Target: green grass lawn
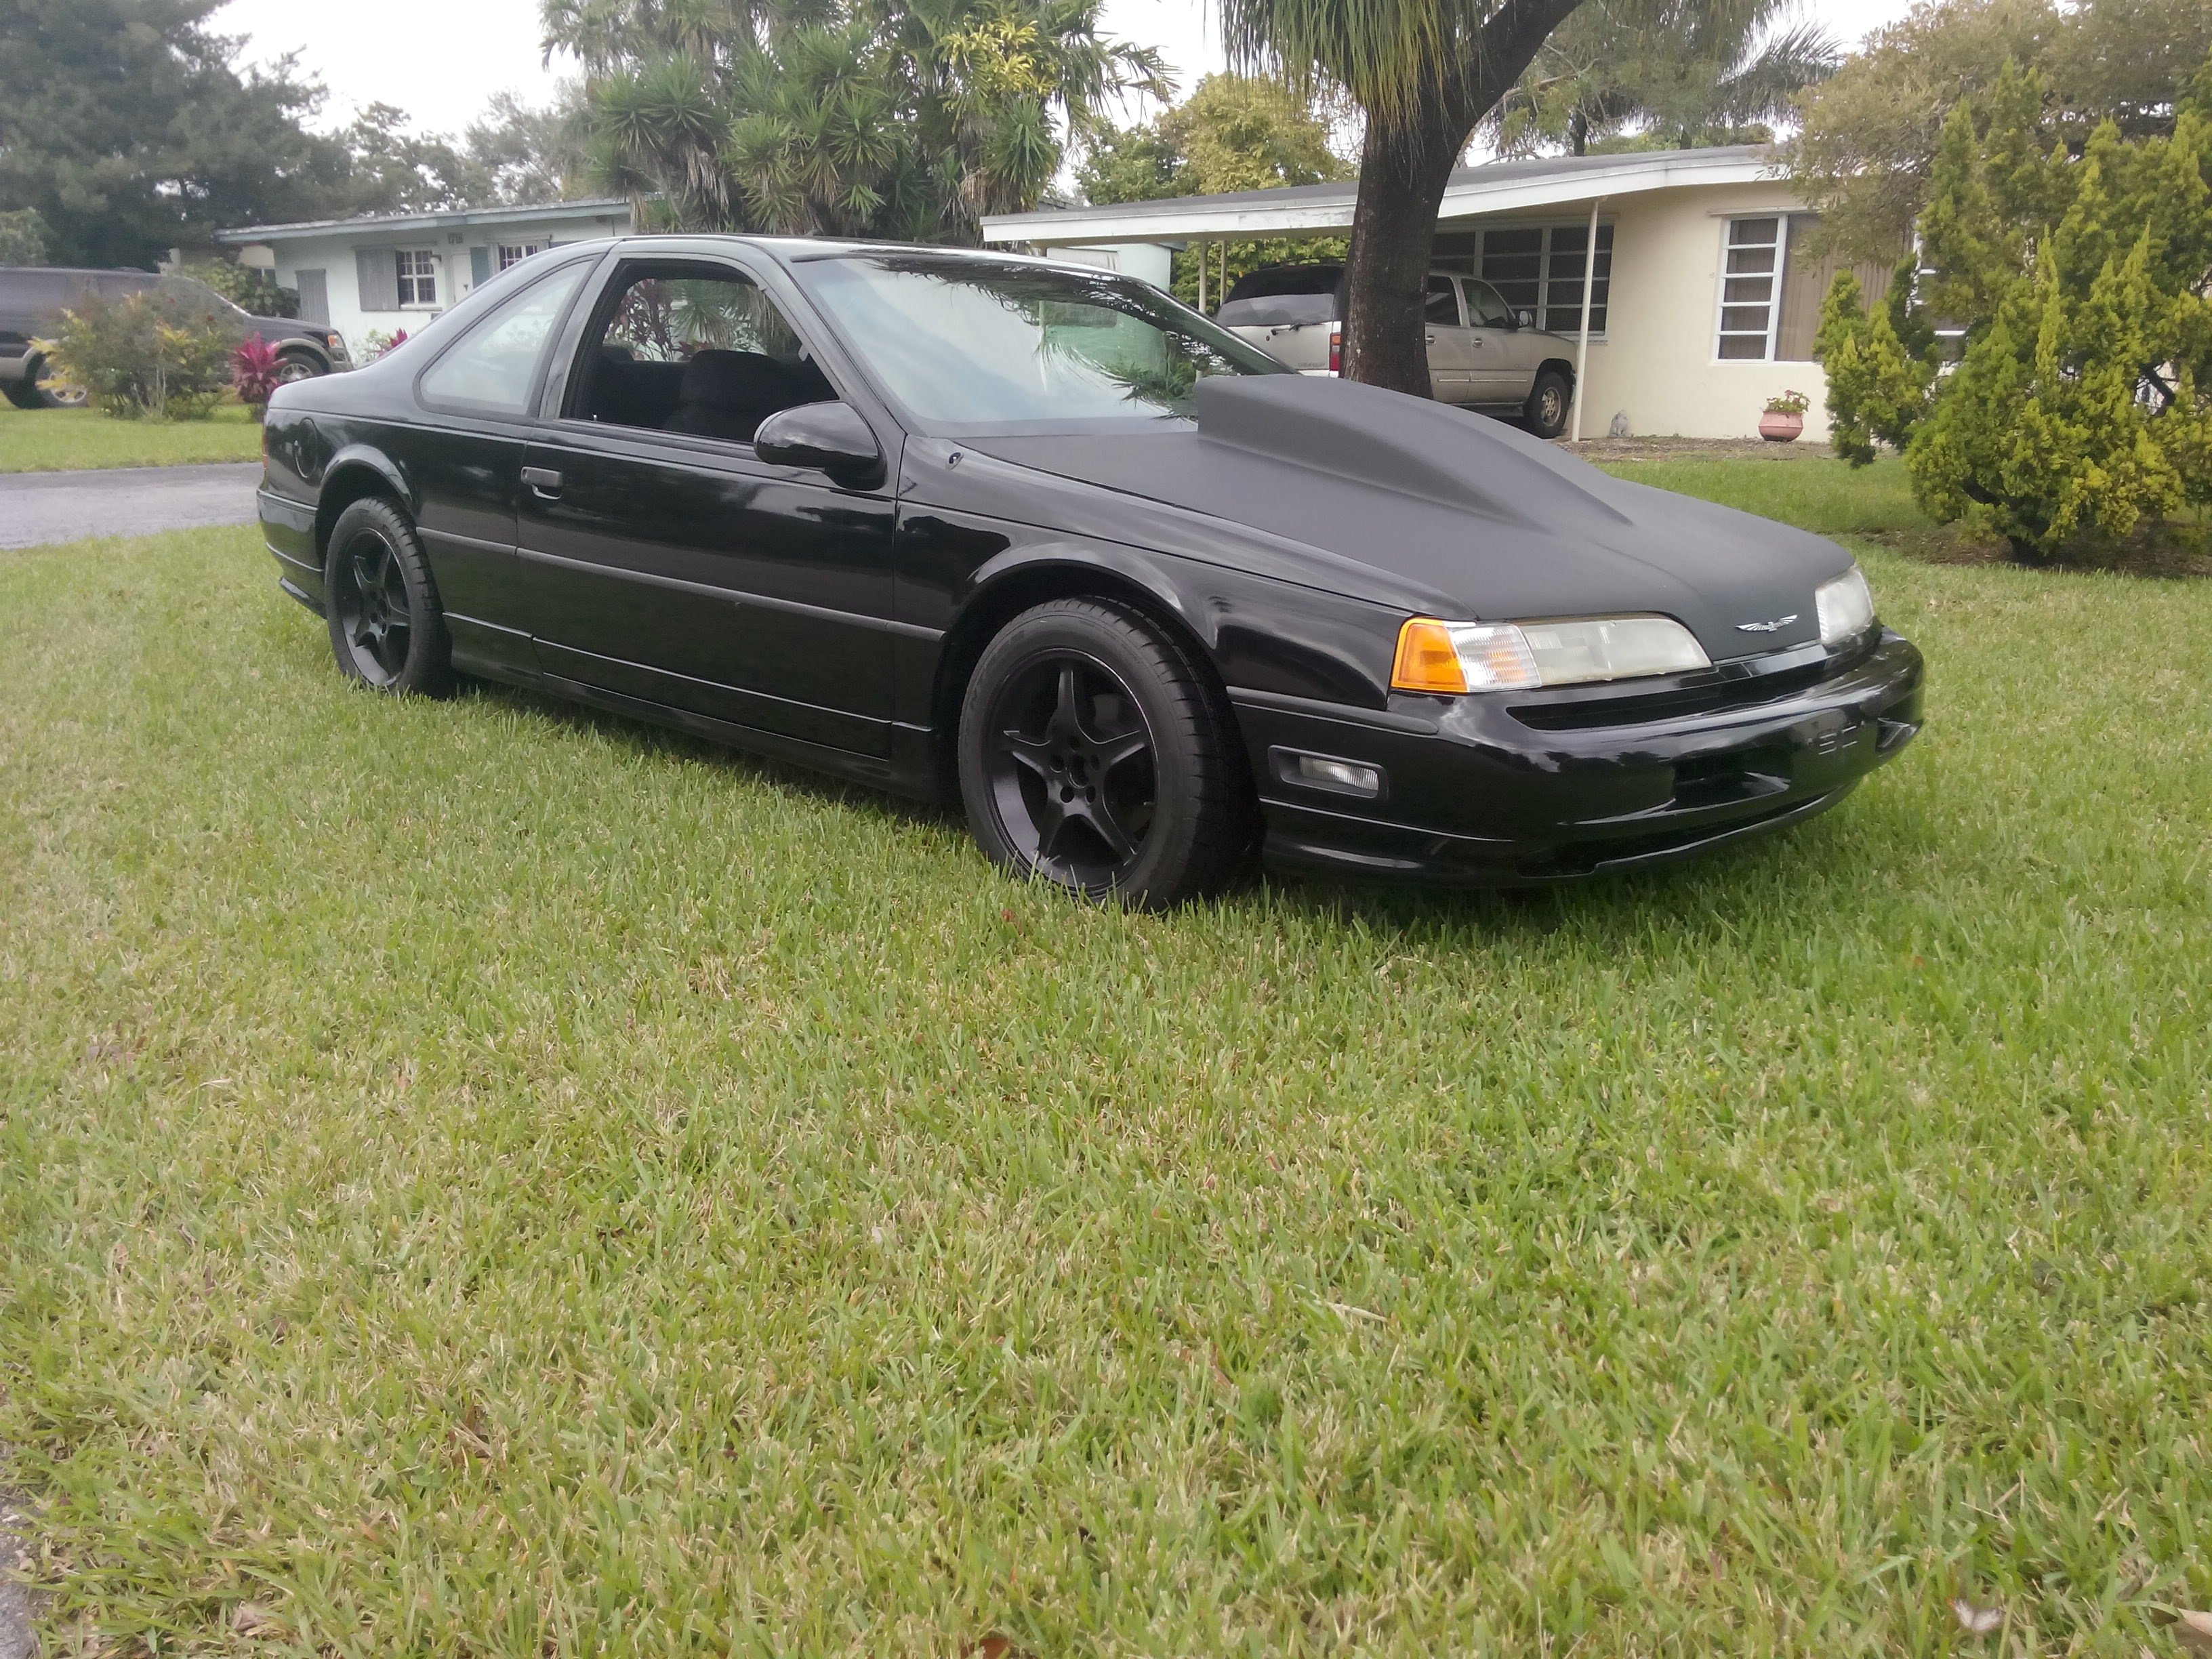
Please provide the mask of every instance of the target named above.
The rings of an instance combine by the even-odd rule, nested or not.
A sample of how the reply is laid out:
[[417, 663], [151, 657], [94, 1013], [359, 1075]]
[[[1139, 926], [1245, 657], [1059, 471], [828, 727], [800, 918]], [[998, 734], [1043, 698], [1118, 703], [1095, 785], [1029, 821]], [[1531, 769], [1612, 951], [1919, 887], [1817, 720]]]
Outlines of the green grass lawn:
[[[960, 1655], [994, 1633], [1030, 1654], [2169, 1655], [2165, 1608], [2212, 1606], [2212, 586], [1920, 564], [1868, 553], [1882, 609], [1931, 659], [1926, 737], [1840, 809], [1786, 836], [1673, 870], [1526, 897], [1263, 885], [1167, 918], [1088, 908], [994, 876], [953, 823], [516, 692], [397, 704], [347, 689], [248, 531], [213, 531], [0, 559], [0, 599], [21, 642], [0, 660], [0, 1473], [35, 1496], [63, 1653]], [[1963, 1636], [1951, 1599], [2002, 1610], [1997, 1633]]]
[[1938, 527], [1917, 504], [1902, 459], [1886, 455], [1866, 469], [1855, 469], [1834, 456], [1795, 456], [1776, 459], [1700, 459], [1608, 462], [1604, 469], [1628, 480], [1696, 495], [1782, 520], [1828, 535], [1908, 532], [1923, 536], [1938, 533]]
[[0, 399], [0, 473], [259, 460], [262, 428], [244, 406], [232, 402], [217, 405], [206, 420], [129, 421], [112, 418], [90, 409], [23, 411]]

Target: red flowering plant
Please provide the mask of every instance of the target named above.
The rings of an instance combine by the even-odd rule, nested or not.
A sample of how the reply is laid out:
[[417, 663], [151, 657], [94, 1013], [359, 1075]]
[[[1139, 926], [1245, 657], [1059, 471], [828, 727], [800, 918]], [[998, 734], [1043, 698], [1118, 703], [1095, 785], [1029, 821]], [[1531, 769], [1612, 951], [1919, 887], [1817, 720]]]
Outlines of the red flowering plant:
[[257, 421], [264, 418], [270, 398], [282, 381], [282, 367], [276, 349], [257, 333], [239, 343], [231, 354], [232, 383], [240, 398], [252, 412]]

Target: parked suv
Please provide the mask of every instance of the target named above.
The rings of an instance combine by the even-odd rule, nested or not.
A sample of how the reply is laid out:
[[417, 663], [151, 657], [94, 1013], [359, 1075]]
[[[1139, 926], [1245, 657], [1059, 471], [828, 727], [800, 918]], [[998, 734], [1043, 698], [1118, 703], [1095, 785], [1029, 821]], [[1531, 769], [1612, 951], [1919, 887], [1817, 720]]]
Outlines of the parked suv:
[[[1436, 399], [1519, 419], [1540, 437], [1554, 438], [1564, 429], [1571, 404], [1573, 344], [1562, 336], [1534, 329], [1532, 313], [1510, 310], [1490, 284], [1472, 276], [1431, 271], [1427, 279], [1425, 316], [1433, 396]], [[1334, 263], [1266, 266], [1238, 279], [1215, 315], [1218, 322], [1294, 368], [1312, 374], [1335, 374], [1340, 366], [1344, 266]]]
[[321, 325], [249, 313], [195, 278], [178, 274], [160, 275], [140, 270], [0, 266], [0, 392], [20, 409], [70, 407], [84, 402], [82, 389], [55, 383], [51, 365], [33, 343], [56, 331], [60, 313], [90, 292], [112, 300], [158, 287], [210, 317], [235, 342], [257, 334], [277, 347], [283, 380], [308, 379], [352, 366], [342, 336]]

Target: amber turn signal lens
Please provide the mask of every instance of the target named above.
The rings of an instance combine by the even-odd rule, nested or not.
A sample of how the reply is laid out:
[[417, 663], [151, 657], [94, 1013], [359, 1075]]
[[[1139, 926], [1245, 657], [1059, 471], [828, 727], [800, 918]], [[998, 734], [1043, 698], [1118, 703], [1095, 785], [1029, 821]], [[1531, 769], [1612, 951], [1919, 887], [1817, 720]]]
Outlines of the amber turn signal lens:
[[1470, 690], [1449, 627], [1439, 620], [1415, 617], [1404, 623], [1400, 633], [1392, 677], [1393, 690], [1447, 695], [1462, 695]]

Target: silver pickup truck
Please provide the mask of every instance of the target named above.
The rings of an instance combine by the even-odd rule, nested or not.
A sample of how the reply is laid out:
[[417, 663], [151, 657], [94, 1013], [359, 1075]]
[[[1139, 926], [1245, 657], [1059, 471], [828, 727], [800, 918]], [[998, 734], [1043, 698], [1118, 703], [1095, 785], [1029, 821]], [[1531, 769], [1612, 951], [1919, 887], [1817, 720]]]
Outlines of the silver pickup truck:
[[[1571, 404], [1574, 343], [1534, 327], [1530, 313], [1512, 312], [1486, 282], [1454, 273], [1431, 272], [1427, 279], [1425, 319], [1433, 395], [1437, 399], [1517, 419], [1540, 437], [1554, 438], [1565, 428]], [[1314, 374], [1334, 374], [1340, 367], [1344, 266], [1332, 264], [1268, 266], [1245, 275], [1234, 284], [1216, 313], [1216, 321], [1293, 368]]]
[[155, 287], [175, 295], [192, 311], [213, 320], [234, 343], [257, 333], [277, 349], [280, 378], [287, 381], [324, 374], [353, 366], [342, 335], [321, 324], [251, 314], [195, 278], [173, 272], [0, 265], [0, 394], [26, 410], [74, 406], [86, 401], [82, 390], [58, 380], [37, 342], [55, 327], [60, 313], [89, 293], [113, 300]]

